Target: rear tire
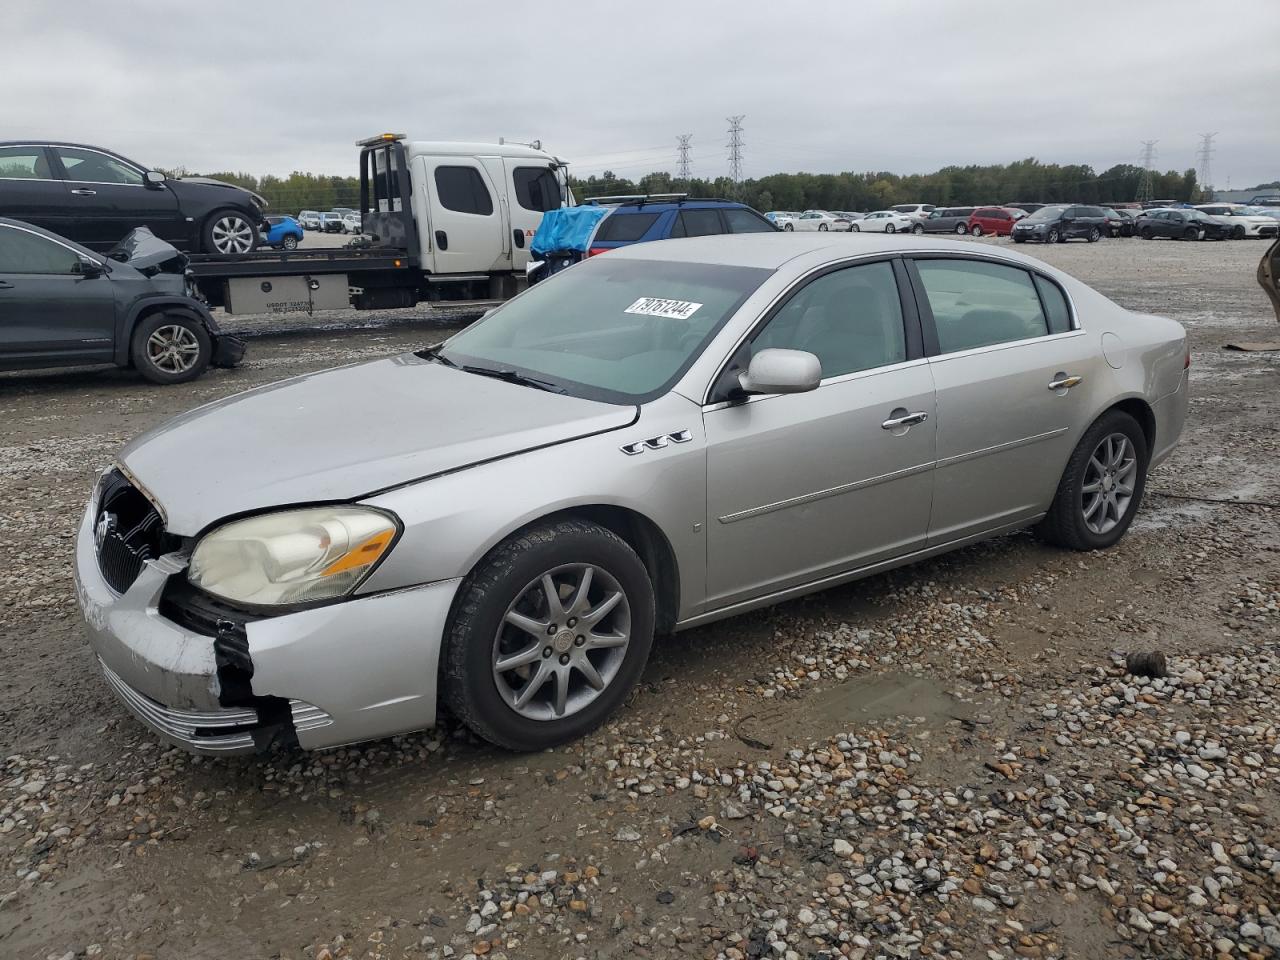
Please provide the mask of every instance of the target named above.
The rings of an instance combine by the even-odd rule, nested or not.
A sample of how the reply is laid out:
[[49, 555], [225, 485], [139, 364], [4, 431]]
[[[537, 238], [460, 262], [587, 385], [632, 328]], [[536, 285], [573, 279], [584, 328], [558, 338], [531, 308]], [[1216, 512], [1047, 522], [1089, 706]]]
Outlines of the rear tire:
[[1099, 240], [1101, 235], [1099, 229], [1096, 227], [1091, 227], [1086, 238], [1089, 243], [1093, 243]]
[[[1149, 454], [1144, 433], [1135, 419], [1121, 410], [1113, 409], [1106, 412], [1085, 432], [1068, 461], [1049, 512], [1035, 528], [1036, 535], [1048, 543], [1079, 551], [1104, 549], [1115, 545], [1128, 529], [1140, 505], [1144, 491]], [[1118, 461], [1110, 462], [1105, 453], [1109, 449], [1122, 453]]]
[[[516, 752], [541, 750], [582, 737], [597, 727], [621, 705], [640, 678], [652, 644], [655, 619], [653, 587], [642, 561], [621, 538], [601, 526], [577, 518], [542, 523], [516, 534], [494, 548], [461, 584], [445, 639], [441, 663], [443, 698], [453, 713], [480, 737]], [[582, 584], [582, 567], [595, 571], [592, 580], [605, 599], [622, 593], [609, 612], [593, 622], [581, 611], [604, 606], [604, 600], [587, 598], [579, 611], [575, 583]], [[556, 714], [560, 669], [564, 666], [565, 692], [561, 715]], [[576, 665], [591, 652], [588, 668], [603, 686], [598, 688]], [[626, 637], [621, 645], [594, 647], [592, 638]], [[558, 612], [551, 610], [551, 595], [564, 607]], [[527, 634], [517, 618], [534, 629]], [[502, 669], [502, 659], [518, 663]], [[541, 584], [549, 581], [555, 589], [549, 592]], [[577, 609], [582, 622], [570, 619]]]
[[281, 242], [281, 247], [285, 250], [291, 251], [296, 249], [299, 243], [298, 238], [291, 234], [284, 236]]
[[1046, 243], [1054, 243], [1063, 242], [1063, 236], [1059, 229], [1055, 227], [1049, 230], [1046, 235]]
[[891, 223], [886, 224], [884, 231], [887, 234], [892, 234], [896, 232], [895, 226]]
[[1154, 232], [1151, 227], [1147, 226], [1142, 228], [1140, 232], [1141, 238], [1145, 240], [1154, 240]]
[[828, 227], [826, 223], [820, 223], [818, 226], [818, 231], [823, 232], [828, 232]]
[[957, 225], [955, 229], [955, 233], [959, 235], [966, 235], [968, 232], [967, 226], [962, 223]]
[[789, 232], [793, 232], [794, 229], [792, 223], [788, 223], [784, 225], [783, 230]]
[[860, 226], [856, 223], [851, 224], [850, 232], [860, 232]]
[[1183, 231], [1182, 238], [1184, 240], [1198, 240], [1200, 235], [1199, 230], [1193, 227], [1190, 227]]
[[130, 352], [133, 365], [143, 377], [153, 383], [167, 385], [188, 382], [200, 376], [208, 367], [212, 353], [212, 342], [202, 323], [185, 316], [158, 312], [147, 316], [136, 325], [132, 338]]

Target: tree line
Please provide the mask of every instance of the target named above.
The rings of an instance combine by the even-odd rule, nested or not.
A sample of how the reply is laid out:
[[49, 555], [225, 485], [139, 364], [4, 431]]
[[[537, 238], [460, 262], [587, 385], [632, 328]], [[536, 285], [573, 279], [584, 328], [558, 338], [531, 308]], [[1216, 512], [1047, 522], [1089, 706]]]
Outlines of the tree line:
[[[1008, 164], [949, 166], [932, 173], [903, 175], [890, 172], [778, 173], [736, 184], [729, 178], [679, 180], [668, 171], [656, 171], [634, 180], [619, 177], [610, 171], [584, 178], [570, 177], [571, 185], [579, 201], [600, 196], [680, 192], [693, 196], [733, 198], [762, 211], [820, 209], [862, 211], [882, 209], [897, 203], [919, 202], [945, 206], [967, 206], [1013, 202], [1076, 202], [1109, 204], [1136, 200], [1144, 171], [1137, 165], [1120, 164], [1098, 173], [1089, 165], [1048, 164], [1029, 158]], [[291, 213], [306, 209], [325, 211], [337, 206], [359, 207], [359, 178], [352, 176], [322, 175], [296, 171], [285, 177], [237, 172], [217, 172], [208, 175], [249, 189], [264, 197], [273, 211]], [[1151, 172], [1152, 198], [1187, 202], [1207, 199], [1198, 185], [1194, 168], [1182, 171]]]

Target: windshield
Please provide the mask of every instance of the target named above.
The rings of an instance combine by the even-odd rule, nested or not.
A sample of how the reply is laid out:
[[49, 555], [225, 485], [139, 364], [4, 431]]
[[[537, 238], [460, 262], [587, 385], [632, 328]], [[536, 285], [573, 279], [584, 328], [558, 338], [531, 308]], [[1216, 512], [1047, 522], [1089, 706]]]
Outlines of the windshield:
[[643, 403], [666, 392], [738, 307], [773, 271], [765, 269], [668, 261], [636, 260], [603, 254], [541, 282], [449, 340], [439, 352], [444, 359], [457, 365], [511, 371], [544, 381], [570, 394], [615, 403]]
[[1065, 206], [1048, 206], [1040, 209], [1025, 218], [1026, 222], [1044, 221], [1058, 219], [1066, 209]]

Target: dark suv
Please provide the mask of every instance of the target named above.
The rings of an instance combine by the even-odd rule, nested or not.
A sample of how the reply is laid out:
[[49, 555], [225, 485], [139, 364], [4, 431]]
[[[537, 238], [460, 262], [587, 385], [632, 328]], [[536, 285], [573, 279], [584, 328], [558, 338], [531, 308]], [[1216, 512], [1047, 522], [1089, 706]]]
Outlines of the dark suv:
[[1053, 205], [1043, 207], [1015, 224], [1010, 235], [1016, 244], [1032, 240], [1050, 243], [1065, 242], [1072, 238], [1081, 238], [1094, 242], [1101, 238], [1107, 229], [1107, 219], [1101, 207], [1082, 205]]
[[671, 238], [743, 233], [780, 232], [768, 219], [744, 204], [718, 199], [689, 199], [672, 195], [659, 195], [651, 197], [597, 198], [585, 202], [602, 204], [616, 199], [617, 205], [599, 224], [589, 246], [589, 256], [634, 243]]
[[146, 226], [157, 236], [183, 250], [227, 255], [251, 252], [269, 227], [264, 220], [265, 201], [243, 188], [203, 178], [173, 178], [100, 148], [70, 143], [0, 141], [0, 216], [12, 217], [39, 226], [99, 252], [109, 249], [136, 227]]

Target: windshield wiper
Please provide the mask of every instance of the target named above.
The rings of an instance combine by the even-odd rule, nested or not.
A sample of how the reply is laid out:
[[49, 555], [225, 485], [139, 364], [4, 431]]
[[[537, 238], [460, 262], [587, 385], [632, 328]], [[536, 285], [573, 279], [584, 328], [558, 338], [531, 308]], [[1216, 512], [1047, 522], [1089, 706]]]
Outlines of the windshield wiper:
[[458, 368], [458, 364], [443, 355], [440, 351], [444, 344], [437, 344], [420, 351], [416, 355], [424, 359], [436, 361], [450, 367]]
[[468, 373], [489, 377], [511, 383], [561, 394], [566, 393], [564, 389], [550, 382], [522, 374], [512, 369], [498, 368], [493, 368], [471, 365], [464, 365], [459, 368]]

